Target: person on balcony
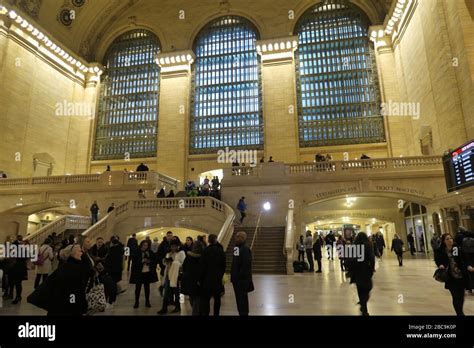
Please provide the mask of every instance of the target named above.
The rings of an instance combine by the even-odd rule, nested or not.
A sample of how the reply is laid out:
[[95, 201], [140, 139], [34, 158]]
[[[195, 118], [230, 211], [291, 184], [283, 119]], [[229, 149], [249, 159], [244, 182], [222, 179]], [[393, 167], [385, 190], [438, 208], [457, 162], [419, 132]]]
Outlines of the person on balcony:
[[44, 283], [48, 276], [52, 271], [52, 261], [54, 258], [54, 254], [53, 250], [51, 246], [52, 242], [51, 239], [47, 238], [39, 249], [38, 254], [38, 259], [35, 263], [36, 267], [36, 276], [34, 286], [35, 290], [40, 284], [41, 278]]
[[111, 169], [110, 165], [107, 165], [106, 170], [106, 172], [110, 172], [111, 170]]
[[161, 188], [157, 195], [157, 198], [165, 198], [166, 196], [164, 188]]
[[93, 225], [98, 222], [99, 208], [97, 201], [94, 201], [90, 208], [92, 224]]
[[271, 156], [270, 155], [268, 163], [269, 162], [270, 163], [274, 163], [273, 157]]
[[142, 162], [136, 169], [137, 172], [145, 172], [149, 171], [149, 169], [147, 165], [146, 165]]
[[241, 197], [237, 205], [237, 208], [240, 213], [241, 217], [240, 218], [240, 224], [242, 224], [244, 219], [246, 216], [247, 205], [245, 201], [245, 197]]
[[142, 285], [145, 293], [145, 305], [149, 308], [151, 307], [150, 298], [150, 284], [157, 282], [158, 278], [156, 270], [156, 266], [157, 262], [155, 254], [150, 251], [150, 244], [146, 241], [142, 241], [139, 246], [139, 249], [134, 253], [129, 284], [135, 284], [135, 302], [133, 308], [138, 309], [140, 296]]
[[174, 191], [172, 190], [170, 190], [169, 195], [168, 193], [167, 198], [174, 198], [175, 196]]
[[252, 278], [252, 253], [250, 249], [246, 244], [247, 236], [246, 232], [240, 231], [235, 235], [235, 244], [231, 269], [231, 281], [233, 285], [236, 301], [238, 312], [240, 316], [248, 316], [249, 312], [248, 293], [254, 291], [254, 286]]
[[328, 153], [327, 152], [325, 159], [327, 161], [332, 161], [333, 160], [332, 156]]
[[146, 197], [145, 193], [143, 189], [139, 189], [138, 194], [138, 198], [141, 199], [146, 199]]

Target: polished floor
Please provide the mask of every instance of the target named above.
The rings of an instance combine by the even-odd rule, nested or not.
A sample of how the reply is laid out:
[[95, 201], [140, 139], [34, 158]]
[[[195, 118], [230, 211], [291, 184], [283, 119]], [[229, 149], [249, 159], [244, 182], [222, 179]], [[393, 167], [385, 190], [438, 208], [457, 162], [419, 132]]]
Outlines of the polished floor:
[[[324, 260], [322, 274], [306, 273], [292, 276], [278, 275], [254, 275], [255, 291], [249, 297], [251, 315], [359, 315], [355, 285], [350, 285], [344, 274], [340, 269], [338, 261]], [[377, 270], [374, 276], [374, 285], [368, 307], [371, 315], [454, 315], [449, 291], [444, 289], [443, 284], [436, 282], [432, 277], [435, 267], [431, 260], [423, 256], [412, 257], [407, 256], [403, 267], [399, 267], [393, 255], [389, 255], [377, 263]], [[133, 309], [134, 293], [134, 285], [122, 284], [128, 290], [119, 296], [113, 308], [100, 315], [155, 315], [162, 305], [156, 284], [153, 288], [151, 298], [152, 308], [145, 308], [143, 297], [140, 309]], [[24, 298], [20, 305], [12, 305], [10, 301], [3, 301], [3, 306], [0, 310], [0, 315], [45, 315], [44, 311], [26, 303], [25, 298], [31, 292], [34, 273], [30, 273], [30, 280], [24, 282]], [[236, 315], [237, 311], [231, 284], [226, 284], [226, 294], [222, 299], [221, 315]], [[474, 295], [466, 294], [464, 310], [467, 315], [474, 315]], [[180, 315], [190, 315], [190, 307], [187, 300]]]

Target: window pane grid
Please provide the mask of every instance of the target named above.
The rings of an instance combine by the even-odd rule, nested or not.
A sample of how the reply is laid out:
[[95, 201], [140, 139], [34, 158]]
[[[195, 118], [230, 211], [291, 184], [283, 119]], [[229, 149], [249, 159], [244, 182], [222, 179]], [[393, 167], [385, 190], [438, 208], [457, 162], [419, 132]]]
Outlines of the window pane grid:
[[224, 147], [244, 147], [248, 149], [261, 149], [263, 145], [263, 125], [260, 63], [256, 48], [257, 33], [250, 23], [243, 18], [230, 16], [217, 19], [201, 32], [195, 44], [196, 62], [193, 68], [193, 90], [192, 105], [190, 153], [212, 153]]
[[299, 47], [296, 53], [298, 86], [299, 122], [300, 146], [305, 147], [385, 142], [384, 124], [380, 106], [380, 96], [374, 52], [368, 37], [369, 21], [363, 12], [344, 0], [328, 0], [314, 8], [302, 17], [298, 25]]
[[157, 146], [159, 97], [159, 85], [160, 71], [155, 59], [160, 50], [159, 42], [155, 36], [146, 30], [135, 30], [121, 36], [113, 43], [106, 56], [107, 73], [102, 76], [99, 110], [99, 115], [97, 123], [94, 156], [94, 160], [123, 159], [127, 153], [133, 158], [156, 157]]

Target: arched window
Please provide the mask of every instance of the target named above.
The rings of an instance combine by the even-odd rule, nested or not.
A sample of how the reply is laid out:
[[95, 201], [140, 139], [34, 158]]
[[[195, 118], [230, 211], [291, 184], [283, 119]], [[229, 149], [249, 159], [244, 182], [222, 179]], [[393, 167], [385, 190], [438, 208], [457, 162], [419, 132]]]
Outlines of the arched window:
[[192, 107], [190, 131], [190, 154], [211, 153], [226, 147], [242, 147], [246, 149], [261, 149], [263, 145], [263, 123], [262, 108], [260, 62], [256, 49], [257, 31], [249, 21], [243, 18], [234, 16], [225, 16], [213, 21], [202, 30], [196, 39], [194, 45], [194, 51], [196, 55], [196, 61], [193, 68], [193, 86]]
[[385, 142], [384, 122], [381, 113], [381, 100], [374, 52], [368, 33], [370, 22], [365, 13], [357, 7], [345, 0], [326, 0], [306, 12], [298, 22], [296, 28], [296, 34], [299, 38], [299, 45], [296, 55], [300, 147], [308, 147]]
[[136, 158], [156, 157], [158, 124], [159, 82], [160, 69], [155, 60], [157, 55], [160, 51], [160, 45], [156, 36], [148, 31], [144, 30], [133, 30], [122, 35], [113, 42], [105, 57], [106, 73], [102, 76], [99, 111], [96, 132], [94, 154], [94, 160], [102, 160]]

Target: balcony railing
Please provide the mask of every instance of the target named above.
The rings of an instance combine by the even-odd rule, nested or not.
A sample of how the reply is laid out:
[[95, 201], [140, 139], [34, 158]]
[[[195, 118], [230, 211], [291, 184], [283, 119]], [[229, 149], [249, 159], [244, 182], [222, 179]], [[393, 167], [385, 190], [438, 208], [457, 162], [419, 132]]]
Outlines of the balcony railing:
[[16, 188], [39, 187], [43, 185], [64, 185], [71, 186], [75, 184], [80, 184], [82, 188], [85, 185], [102, 185], [112, 186], [116, 185], [145, 184], [155, 184], [159, 188], [166, 186], [170, 189], [176, 190], [179, 181], [163, 174], [149, 171], [151, 172], [105, 172], [101, 174], [68, 175], [60, 176], [21, 178], [4, 179], [0, 177], [0, 189], [5, 188]]
[[233, 234], [233, 223], [235, 216], [233, 209], [226, 204], [211, 197], [181, 197], [171, 198], [134, 200], [126, 202], [118, 206], [97, 223], [83, 232], [83, 235], [94, 239], [100, 236], [105, 236], [113, 233], [115, 224], [129, 217], [131, 217], [140, 210], [150, 210], [157, 214], [160, 210], [162, 214], [168, 214], [172, 215], [174, 210], [203, 209], [202, 216], [205, 219], [205, 215], [212, 212], [216, 212], [221, 216], [223, 223], [218, 235], [218, 241], [226, 248]]

